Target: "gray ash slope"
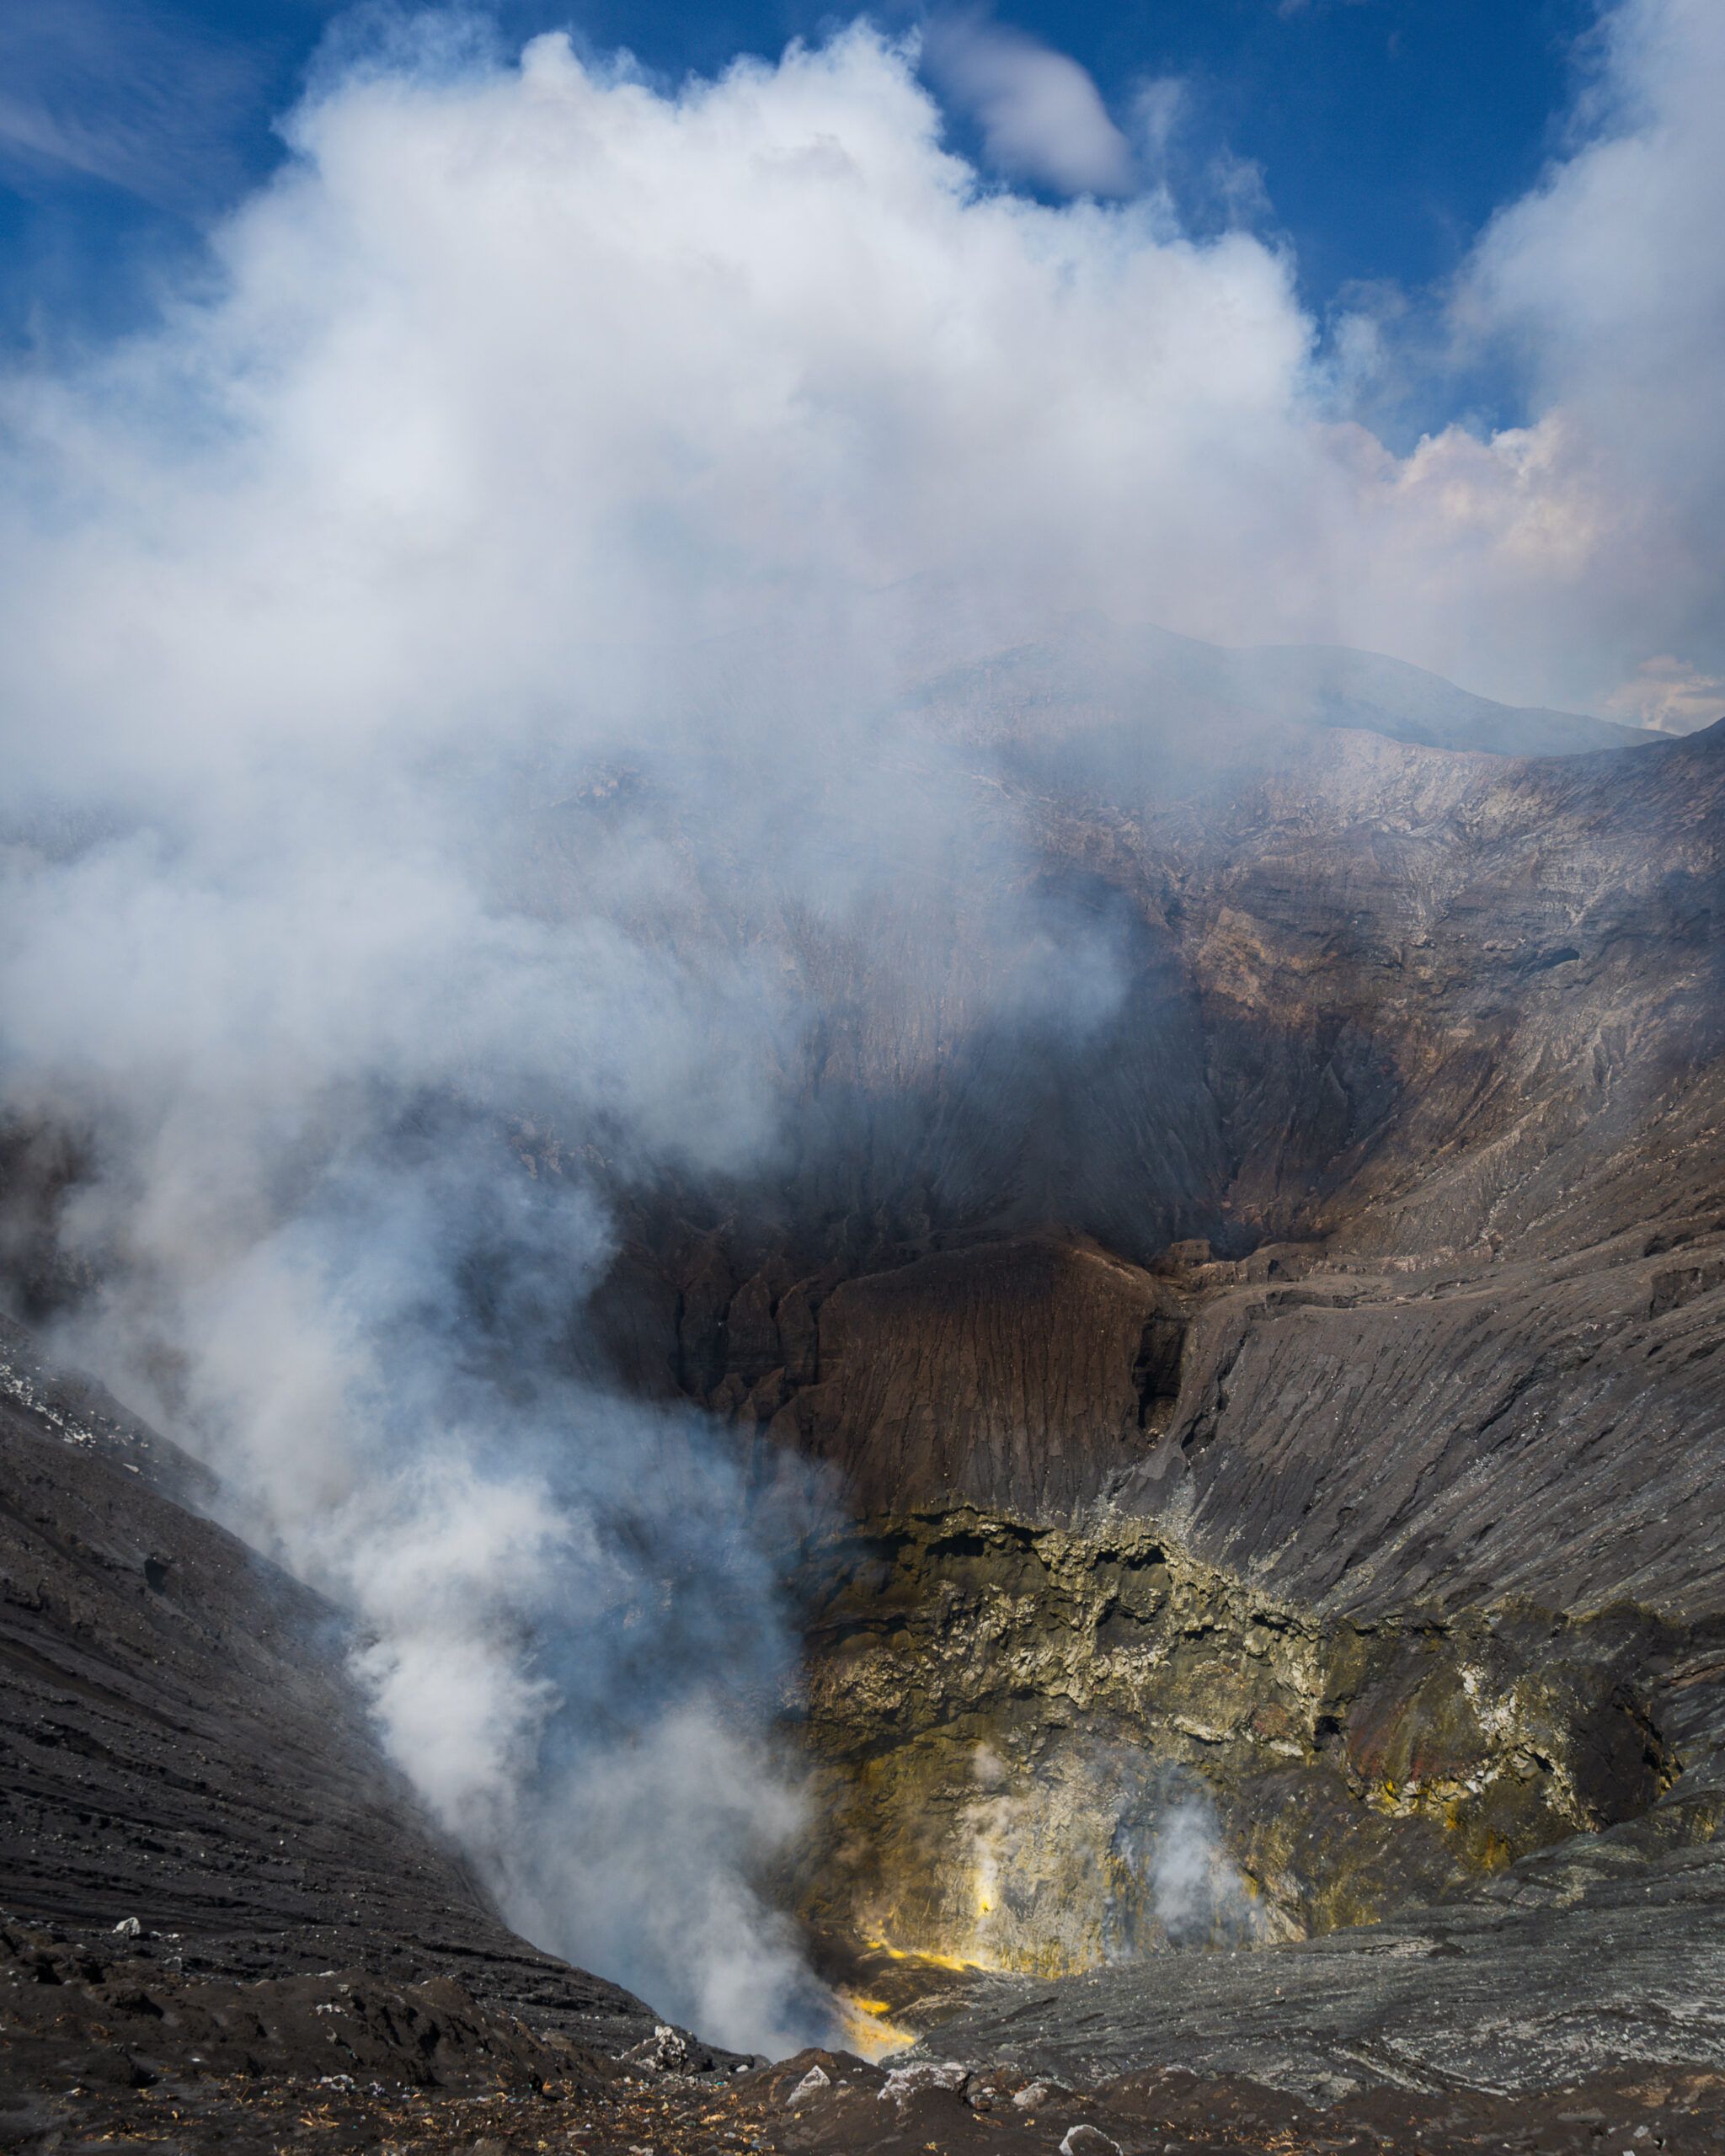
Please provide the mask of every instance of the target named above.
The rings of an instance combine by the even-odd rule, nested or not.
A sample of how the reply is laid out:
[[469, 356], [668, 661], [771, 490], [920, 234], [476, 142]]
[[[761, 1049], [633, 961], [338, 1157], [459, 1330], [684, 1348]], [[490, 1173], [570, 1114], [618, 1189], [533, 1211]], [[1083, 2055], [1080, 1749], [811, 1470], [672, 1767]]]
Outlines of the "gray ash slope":
[[[469, 2020], [499, 2012], [607, 2049], [651, 2036], [654, 2015], [628, 1993], [538, 1952], [506, 1929], [381, 1757], [342, 1663], [349, 1642], [338, 1613], [195, 1508], [215, 1494], [206, 1471], [91, 1385], [55, 1372], [19, 1327], [8, 1326], [0, 1341], [0, 1454], [5, 1467], [0, 1543], [0, 1899], [11, 1915], [95, 1945], [104, 1960], [131, 1954], [184, 1977], [243, 1983], [360, 1967], [398, 1985], [452, 1980], [470, 1997]], [[114, 1931], [123, 1924], [142, 1935], [129, 1946]]]
[[1056, 2079], [1099, 2079], [1156, 2067], [1245, 2075], [1322, 2102], [1364, 2087], [1534, 2092], [1573, 2088], [1593, 2078], [1695, 2068], [1725, 2074], [1725, 1859], [1717, 1843], [1664, 1849], [1655, 1831], [1638, 1847], [1619, 1828], [1589, 1845], [1543, 1852], [1483, 1892], [1417, 1913], [1287, 1946], [1153, 1956], [1046, 1984], [996, 1976], [948, 1999], [948, 2019], [922, 2045], [923, 2055], [980, 2064], [1006, 2057]]

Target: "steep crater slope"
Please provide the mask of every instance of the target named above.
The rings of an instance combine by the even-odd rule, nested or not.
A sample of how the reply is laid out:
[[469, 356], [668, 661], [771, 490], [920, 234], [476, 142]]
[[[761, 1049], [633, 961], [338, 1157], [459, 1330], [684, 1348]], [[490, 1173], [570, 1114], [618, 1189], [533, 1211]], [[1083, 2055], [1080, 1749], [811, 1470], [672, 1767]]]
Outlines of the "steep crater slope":
[[[1131, 963], [1118, 1006], [1087, 1032], [1004, 1044], [961, 1022], [991, 957], [949, 936], [931, 1008], [951, 1020], [951, 1051], [906, 1070], [900, 1012], [852, 976], [848, 1021], [798, 1079], [809, 1127], [840, 1104], [849, 1145], [807, 1150], [773, 1192], [680, 1190], [640, 1206], [618, 1279], [620, 1358], [642, 1385], [691, 1393], [742, 1424], [765, 1478], [784, 1454], [814, 1454], [838, 1475], [860, 1529], [810, 1571], [810, 1738], [830, 1781], [830, 1844], [803, 1888], [815, 1915], [895, 1949], [1026, 1970], [1074, 1968], [1184, 1934], [1267, 1939], [1324, 1929], [1454, 1893], [1567, 1837], [1657, 1814], [1679, 1839], [1712, 1835], [1725, 1572], [1712, 1505], [1724, 1443], [1725, 1209], [1720, 1208], [1720, 859], [1725, 737], [1534, 764], [1434, 753], [1352, 734], [1189, 798], [1098, 801], [1051, 784], [1018, 798], [1045, 883], [1114, 926]], [[1188, 1807], [1214, 1828], [1204, 1892], [1158, 1896], [1160, 1822]], [[830, 965], [787, 930], [787, 963]]]
[[[0, 1333], [0, 1907], [29, 1927], [55, 1926], [60, 1943], [13, 1939], [16, 1958], [56, 1986], [55, 1956], [129, 1964], [115, 1982], [229, 1986], [205, 2012], [238, 2012], [242, 2030], [267, 2011], [266, 1996], [230, 1988], [361, 1971], [379, 1982], [382, 2023], [403, 1987], [433, 1985], [392, 2060], [413, 2077], [479, 2072], [534, 2055], [517, 2016], [584, 2046], [617, 2048], [652, 2036], [654, 2015], [629, 1993], [539, 1952], [508, 1930], [381, 1757], [344, 1664], [348, 1641], [339, 1614], [201, 1513], [215, 1493], [206, 1472], [95, 1388], [53, 1369], [19, 1328]], [[309, 2055], [323, 2070], [342, 2068], [339, 2024], [311, 2021], [313, 1995], [302, 1983], [294, 2015], [318, 2036]], [[374, 2034], [368, 2055], [382, 2069], [389, 2047]], [[275, 2044], [259, 2022], [252, 2041]]]

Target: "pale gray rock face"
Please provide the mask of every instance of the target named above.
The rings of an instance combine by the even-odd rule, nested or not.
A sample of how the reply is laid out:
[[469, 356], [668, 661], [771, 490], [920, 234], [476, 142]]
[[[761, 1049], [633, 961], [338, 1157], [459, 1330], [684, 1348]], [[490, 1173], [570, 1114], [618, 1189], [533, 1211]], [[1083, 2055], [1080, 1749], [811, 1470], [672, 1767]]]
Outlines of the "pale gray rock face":
[[1060, 2144], [1060, 2156], [1119, 2156], [1119, 2145], [1090, 2124], [1081, 2122], [1068, 2129]]

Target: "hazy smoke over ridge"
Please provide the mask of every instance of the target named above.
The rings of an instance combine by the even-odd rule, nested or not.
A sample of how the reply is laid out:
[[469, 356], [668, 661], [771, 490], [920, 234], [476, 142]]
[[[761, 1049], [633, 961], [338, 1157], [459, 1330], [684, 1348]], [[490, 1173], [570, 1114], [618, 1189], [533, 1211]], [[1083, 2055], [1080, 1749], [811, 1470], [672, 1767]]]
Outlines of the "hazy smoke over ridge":
[[[717, 2036], [773, 2047], [808, 2026], [807, 1985], [748, 1880], [795, 1824], [796, 1799], [758, 1732], [785, 1670], [763, 1538], [718, 1437], [607, 1394], [569, 1339], [612, 1232], [601, 1190], [665, 1167], [770, 1166], [780, 1134], [772, 1074], [793, 1057], [820, 1000], [763, 938], [692, 928], [715, 887], [740, 920], [792, 901], [841, 935], [907, 883], [972, 878], [1017, 965], [998, 1017], [1083, 1024], [1114, 993], [1109, 953], [1017, 905], [1011, 830], [981, 832], [962, 763], [896, 716], [900, 684], [1084, 605], [1226, 638], [1330, 637], [1392, 648], [1520, 696], [1599, 700], [1649, 659], [1725, 671], [1712, 608], [1720, 457], [1702, 355], [1717, 323], [1717, 16], [1650, 0], [1620, 13], [1606, 131], [1490, 235], [1465, 295], [1481, 332], [1519, 338], [1545, 402], [1531, 427], [1486, 440], [1455, 428], [1402, 461], [1340, 418], [1284, 259], [1245, 233], [1194, 246], [1160, 199], [1055, 208], [985, 189], [951, 154], [907, 57], [866, 29], [675, 95], [580, 65], [557, 37], [496, 61], [470, 26], [435, 19], [331, 68], [291, 126], [297, 157], [221, 235], [218, 288], [175, 302], [158, 336], [5, 391], [7, 759], [17, 797], [0, 951], [8, 1104], [88, 1133], [97, 1168], [67, 1225], [110, 1284], [84, 1336], [120, 1389], [206, 1447], [260, 1534], [373, 1629], [367, 1671], [393, 1751], [535, 1936], [622, 1977]], [[583, 824], [570, 857], [542, 874], [531, 834], [614, 765], [648, 773], [653, 811]], [[1624, 261], [1645, 239], [1635, 205], [1671, 200], [1658, 278], [1575, 272], [1574, 232], [1612, 211]], [[1673, 300], [1690, 356], [1651, 410], [1619, 398]], [[527, 1176], [526, 1127], [558, 1136], [562, 1166]]]

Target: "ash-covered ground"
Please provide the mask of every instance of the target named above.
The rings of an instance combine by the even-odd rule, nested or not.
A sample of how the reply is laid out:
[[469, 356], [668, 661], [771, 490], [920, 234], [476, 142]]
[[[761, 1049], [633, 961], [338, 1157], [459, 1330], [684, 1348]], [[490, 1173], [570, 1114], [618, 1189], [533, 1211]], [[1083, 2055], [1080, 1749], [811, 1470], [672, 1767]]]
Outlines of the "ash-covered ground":
[[1533, 2149], [1595, 2156], [1602, 2149], [1706, 2152], [1725, 2134], [1725, 2074], [1690, 2071], [1621, 2073], [1528, 2093], [1370, 2089], [1320, 2107], [1245, 2077], [1161, 2069], [1070, 2082], [1008, 2058], [980, 2068], [943, 2058], [872, 2064], [851, 2053], [812, 2049], [769, 2066], [722, 2059], [666, 2027], [617, 2060], [483, 2011], [454, 1983], [391, 1987], [356, 1971], [240, 1984], [179, 1978], [140, 1944], [84, 1945], [13, 1924], [1, 1933], [6, 2022], [0, 2147], [69, 2156], [112, 2148], [152, 2148], [169, 2156], [275, 2156], [283, 2149], [332, 2151], [332, 2156], [527, 2156], [549, 2150], [623, 2156], [770, 2156], [881, 2149], [1092, 2156], [1139, 2151], [1297, 2156], [1303, 2151]]

